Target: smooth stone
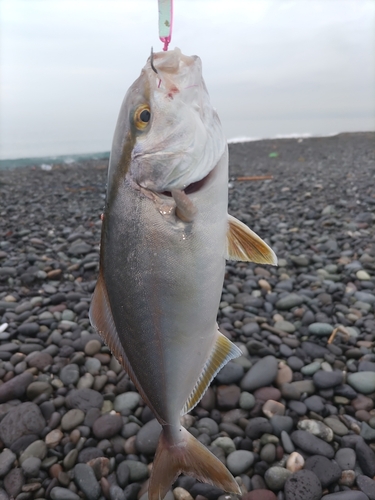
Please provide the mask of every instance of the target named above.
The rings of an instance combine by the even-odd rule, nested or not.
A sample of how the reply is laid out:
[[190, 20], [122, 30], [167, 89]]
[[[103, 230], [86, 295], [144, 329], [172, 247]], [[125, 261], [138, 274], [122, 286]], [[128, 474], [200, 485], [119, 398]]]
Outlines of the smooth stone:
[[26, 449], [21, 455], [19, 459], [20, 466], [21, 465], [22, 465], [24, 461], [30, 457], [34, 457], [38, 458], [42, 461], [44, 459], [47, 453], [47, 447], [44, 441], [38, 440], [30, 444]]
[[0, 437], [4, 444], [9, 447], [16, 441], [23, 436], [28, 435], [40, 435], [46, 425], [45, 420], [39, 408], [36, 404], [30, 402], [26, 402], [10, 409], [0, 423]]
[[366, 440], [364, 441], [371, 441], [369, 442], [375, 441], [375, 428], [370, 427], [366, 422], [362, 422], [361, 427], [361, 431], [360, 435]]
[[309, 433], [322, 439], [327, 442], [331, 442], [333, 440], [334, 436], [333, 430], [322, 422], [317, 420], [309, 419], [300, 420], [297, 425], [298, 429], [305, 431]]
[[304, 303], [304, 299], [303, 296], [298, 295], [294, 293], [291, 293], [282, 298], [277, 301], [275, 305], [277, 309], [284, 310], [289, 310]]
[[341, 469], [336, 462], [325, 457], [320, 455], [314, 455], [306, 459], [304, 469], [314, 472], [320, 481], [323, 489], [339, 480], [341, 476]]
[[277, 499], [276, 495], [272, 492], [268, 490], [264, 489], [257, 489], [253, 491], [251, 491], [242, 495], [242, 500], [277, 500]]
[[11, 450], [6, 448], [0, 454], [0, 477], [4, 477], [10, 470], [17, 457], [16, 456]]
[[357, 460], [364, 474], [370, 477], [375, 477], [375, 454], [373, 450], [364, 442], [363, 438], [361, 438], [356, 442], [355, 448]]
[[301, 371], [301, 373], [305, 375], [310, 376], [314, 375], [320, 368], [321, 364], [320, 362], [313, 362], [309, 364], [302, 367], [300, 371]]
[[319, 413], [323, 412], [324, 408], [324, 404], [322, 399], [320, 396], [314, 395], [309, 397], [304, 400], [304, 403], [309, 410], [319, 414]]
[[343, 380], [343, 373], [340, 371], [336, 371], [328, 372], [323, 370], [319, 370], [313, 374], [313, 381], [315, 385], [318, 389], [328, 389], [342, 384]]
[[324, 419], [324, 423], [329, 427], [331, 428], [334, 433], [335, 434], [339, 436], [343, 436], [349, 433], [349, 429], [337, 418], [333, 417], [328, 417]]
[[63, 430], [68, 431], [72, 430], [77, 427], [83, 422], [85, 418], [85, 414], [82, 410], [78, 409], [72, 409], [63, 415], [63, 416], [61, 420], [61, 426]]
[[268, 487], [272, 490], [277, 491], [282, 490], [285, 484], [286, 480], [290, 477], [292, 473], [287, 469], [279, 466], [275, 466], [269, 468], [265, 473], [264, 479]]
[[302, 450], [310, 454], [322, 455], [328, 458], [334, 458], [334, 451], [332, 447], [326, 442], [310, 433], [301, 430], [297, 430], [291, 434], [291, 438], [294, 444]]
[[66, 402], [68, 407], [72, 408], [79, 409], [86, 413], [93, 408], [101, 409], [103, 402], [103, 396], [98, 392], [89, 388], [84, 388], [82, 389], [74, 389], [70, 391], [66, 398]]
[[359, 487], [362, 492], [366, 494], [369, 498], [369, 500], [375, 500], [375, 480], [368, 477], [364, 475], [358, 475], [356, 479], [357, 486]]
[[330, 352], [327, 348], [324, 347], [309, 341], [305, 341], [307, 342], [302, 342], [301, 346], [303, 350], [312, 360], [319, 358], [324, 358], [324, 356]]
[[274, 327], [287, 333], [292, 334], [296, 331], [296, 328], [295, 327], [291, 322], [283, 320], [281, 320], [275, 322]]
[[263, 434], [268, 433], [272, 433], [273, 429], [271, 424], [267, 418], [261, 417], [256, 417], [249, 420], [246, 427], [245, 431], [246, 435], [252, 439], [257, 439]]
[[50, 496], [52, 500], [80, 500], [80, 499], [79, 495], [78, 495], [69, 489], [60, 487], [59, 486], [55, 486], [50, 492]]
[[296, 356], [290, 356], [287, 361], [288, 366], [294, 371], [300, 371], [302, 367], [303, 369], [304, 364], [303, 360], [302, 360]]
[[213, 441], [212, 440], [211, 446], [216, 446], [224, 450], [225, 455], [227, 455], [235, 451], [236, 451], [236, 447], [232, 439], [224, 436], [225, 437], [219, 437]]
[[243, 377], [244, 371], [243, 367], [233, 362], [229, 362], [223, 367], [217, 375], [216, 379], [219, 384], [223, 384], [227, 385], [236, 383]]
[[51, 365], [53, 361], [52, 357], [49, 353], [45, 352], [33, 352], [26, 356], [25, 360], [30, 367], [34, 367], [41, 371], [43, 371], [46, 367]]
[[246, 391], [243, 391], [240, 396], [239, 403], [240, 408], [244, 410], [250, 410], [254, 407], [256, 402], [254, 396], [250, 393]]
[[351, 373], [347, 376], [347, 380], [348, 384], [354, 388], [358, 392], [362, 394], [370, 394], [375, 392], [375, 372], [367, 371], [361, 371], [363, 372]]
[[92, 446], [87, 446], [89, 447], [84, 448], [79, 452], [78, 457], [78, 462], [81, 463], [87, 463], [94, 459], [99, 458], [104, 456], [104, 454], [102, 450], [96, 447]]
[[78, 382], [80, 374], [78, 365], [74, 364], [68, 364], [61, 369], [59, 376], [61, 380], [64, 384], [68, 386], [72, 384], [74, 385]]
[[42, 463], [41, 459], [33, 456], [32, 456], [24, 460], [22, 464], [22, 468], [26, 476], [31, 477], [38, 477], [40, 468]]
[[138, 393], [130, 391], [124, 393], [117, 396], [114, 401], [114, 410], [120, 413], [123, 411], [132, 411], [139, 405], [140, 401], [140, 397]]
[[311, 471], [303, 469], [291, 475], [287, 480], [284, 487], [285, 500], [321, 500], [322, 494], [322, 489], [321, 484], [317, 476]]
[[139, 431], [136, 437], [135, 445], [139, 453], [147, 455], [153, 455], [155, 454], [161, 431], [161, 426], [156, 419], [152, 419], [145, 424]]
[[33, 382], [33, 376], [30, 372], [25, 372], [21, 374], [14, 377], [1, 385], [0, 386], [0, 404], [15, 399], [21, 399], [24, 395], [29, 384]]
[[118, 466], [116, 470], [116, 475], [117, 481], [120, 487], [124, 488], [128, 485], [130, 476], [130, 472], [129, 468], [125, 462], [123, 460]]
[[246, 472], [252, 465], [254, 461], [254, 455], [252, 452], [245, 450], [236, 450], [228, 455], [226, 463], [227, 463], [227, 467], [231, 473], [235, 476], [239, 475]]
[[301, 380], [299, 381], [295, 381], [290, 384], [291, 386], [300, 392], [300, 394], [306, 393], [309, 395], [311, 395], [315, 393], [316, 389], [314, 382], [311, 380]]
[[266, 356], [259, 361], [247, 372], [243, 378], [240, 383], [242, 390], [252, 392], [257, 389], [263, 387], [267, 386], [273, 383], [276, 377], [278, 369], [278, 362], [274, 356]]
[[355, 467], [356, 457], [355, 451], [351, 448], [342, 448], [337, 451], [335, 456], [335, 460], [338, 464], [340, 466], [341, 470], [354, 470]]
[[114, 436], [122, 429], [123, 423], [121, 415], [108, 413], [101, 416], [93, 423], [92, 430], [96, 438], [101, 439], [108, 439]]
[[307, 411], [307, 407], [306, 406], [303, 402], [292, 400], [287, 402], [289, 403], [287, 404], [288, 408], [300, 416], [306, 415]]
[[89, 465], [85, 464], [77, 464], [74, 468], [74, 481], [78, 489], [82, 491], [88, 500], [96, 500], [99, 498], [101, 491], [99, 484], [95, 476], [93, 469]]
[[295, 448], [289, 435], [286, 431], [282, 431], [281, 434], [281, 440], [283, 448], [286, 453], [292, 453], [294, 452]]
[[363, 493], [364, 492], [351, 490], [349, 491], [343, 491], [326, 495], [325, 497], [324, 495], [324, 500], [369, 500], [368, 496]]
[[11, 498], [16, 498], [20, 492], [25, 482], [24, 474], [21, 468], [17, 467], [10, 470], [4, 479], [4, 487], [6, 491]]
[[313, 323], [308, 326], [308, 332], [313, 335], [322, 336], [327, 336], [332, 334], [333, 330], [334, 329], [332, 325], [327, 323], [323, 323], [315, 322], [317, 323]]
[[52, 386], [49, 383], [41, 381], [35, 381], [30, 384], [27, 389], [26, 394], [28, 398], [28, 399], [33, 400], [42, 394], [45, 394], [47, 398], [52, 394], [53, 390]]
[[206, 417], [204, 417], [199, 420], [195, 425], [200, 432], [201, 433], [205, 433], [209, 435], [210, 436], [218, 433], [219, 431], [219, 427], [217, 423], [217, 422], [210, 418]]
[[273, 429], [273, 433], [277, 436], [280, 437], [283, 430], [289, 434], [291, 431], [293, 427], [293, 419], [289, 416], [274, 415], [270, 420]]
[[128, 466], [129, 470], [129, 476], [130, 482], [134, 482], [146, 480], [148, 477], [149, 473], [147, 465], [146, 465], [141, 462], [136, 461], [132, 460], [126, 460], [122, 463], [124, 463]]

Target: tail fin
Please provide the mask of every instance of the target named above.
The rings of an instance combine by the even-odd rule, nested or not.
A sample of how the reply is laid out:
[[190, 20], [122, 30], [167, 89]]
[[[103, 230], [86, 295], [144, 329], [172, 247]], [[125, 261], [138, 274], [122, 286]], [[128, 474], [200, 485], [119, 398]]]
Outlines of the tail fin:
[[237, 483], [226, 467], [208, 450], [183, 427], [179, 428], [179, 440], [177, 444], [172, 442], [167, 433], [167, 427], [164, 425], [159, 441], [154, 461], [149, 485], [148, 500], [162, 500], [171, 486], [177, 478], [179, 474], [183, 473], [193, 477], [200, 481], [208, 483], [231, 493], [241, 495], [240, 489]]

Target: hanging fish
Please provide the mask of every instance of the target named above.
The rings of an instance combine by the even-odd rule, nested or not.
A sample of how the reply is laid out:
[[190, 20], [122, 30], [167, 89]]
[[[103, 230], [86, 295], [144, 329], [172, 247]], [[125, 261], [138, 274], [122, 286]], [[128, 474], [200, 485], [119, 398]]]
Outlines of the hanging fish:
[[228, 196], [228, 156], [227, 145], [219, 119], [211, 104], [202, 76], [200, 59], [196, 56], [184, 56], [178, 48], [171, 51], [156, 53], [149, 58], [139, 77], [128, 90], [121, 108], [115, 132], [109, 165], [107, 195], [101, 237], [100, 271], [90, 310], [90, 321], [127, 372], [145, 402], [154, 413], [162, 428], [149, 485], [149, 500], [158, 500], [163, 498], [178, 475], [184, 473], [228, 491], [240, 494], [239, 486], [224, 465], [184, 428], [180, 424], [180, 416], [190, 411], [197, 405], [213, 378], [228, 361], [241, 355], [240, 349], [219, 332], [216, 319], [223, 283], [226, 259], [248, 261], [276, 265], [277, 260], [273, 251], [243, 223], [227, 214]]

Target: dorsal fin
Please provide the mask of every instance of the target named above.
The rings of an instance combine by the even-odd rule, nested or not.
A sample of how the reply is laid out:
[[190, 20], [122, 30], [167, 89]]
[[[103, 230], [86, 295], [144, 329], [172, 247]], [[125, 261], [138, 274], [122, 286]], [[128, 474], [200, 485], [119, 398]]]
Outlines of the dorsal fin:
[[144, 401], [154, 413], [156, 416], [157, 414], [144, 392], [130, 364], [120, 340], [114, 321], [109, 302], [108, 295], [101, 271], [100, 273], [91, 303], [89, 314], [90, 321], [93, 327], [102, 338], [113, 354], [128, 374], [138, 391]]
[[215, 344], [192, 392], [181, 411], [181, 416], [192, 410], [199, 402], [212, 380], [225, 364], [231, 360], [242, 355], [241, 350], [222, 334], [218, 330]]
[[228, 221], [229, 225], [227, 233], [227, 254], [226, 258], [229, 260], [252, 262], [263, 264], [277, 265], [277, 257], [271, 248], [255, 233], [246, 225], [231, 215], [228, 215]]

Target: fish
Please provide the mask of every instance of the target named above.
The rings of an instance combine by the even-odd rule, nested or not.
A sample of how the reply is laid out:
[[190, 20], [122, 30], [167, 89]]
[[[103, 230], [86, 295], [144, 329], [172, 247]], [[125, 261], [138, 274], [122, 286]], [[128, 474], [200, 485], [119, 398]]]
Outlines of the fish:
[[245, 224], [228, 214], [228, 149], [221, 123], [211, 103], [202, 75], [202, 64], [199, 56], [186, 56], [177, 48], [169, 51], [152, 53], [138, 78], [127, 91], [119, 113], [110, 156], [106, 199], [102, 225], [99, 274], [89, 313], [92, 326], [101, 336], [128, 375], [162, 427], [149, 481], [148, 500], [163, 499], [178, 475], [183, 473], [232, 493], [241, 494], [239, 486], [227, 468], [180, 424], [180, 418], [195, 407], [218, 372], [226, 363], [242, 354], [241, 349], [219, 331], [216, 320], [223, 284], [226, 259], [277, 265], [277, 258], [271, 248]]

